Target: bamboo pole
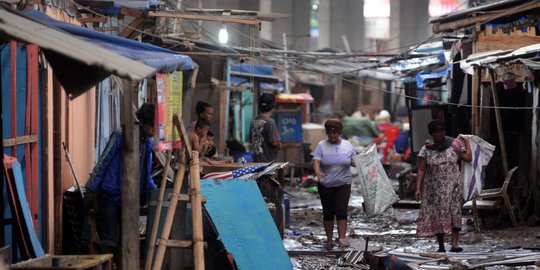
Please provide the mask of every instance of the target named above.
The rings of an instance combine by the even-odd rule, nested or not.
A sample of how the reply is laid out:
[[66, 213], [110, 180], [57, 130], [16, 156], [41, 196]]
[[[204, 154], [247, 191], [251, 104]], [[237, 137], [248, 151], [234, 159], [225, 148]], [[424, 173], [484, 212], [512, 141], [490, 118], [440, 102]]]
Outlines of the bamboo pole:
[[202, 221], [202, 206], [200, 190], [200, 178], [199, 155], [197, 151], [192, 151], [192, 162], [190, 166], [191, 197], [192, 215], [193, 244], [194, 268], [196, 270], [204, 270], [204, 243]]
[[499, 106], [499, 98], [496, 90], [495, 73], [494, 69], [490, 68], [489, 70], [490, 74], [492, 96], [494, 104], [497, 127], [499, 140], [501, 151], [502, 163], [505, 176], [508, 172], [508, 168], [507, 153], [505, 139], [502, 126], [502, 121]]
[[155, 214], [153, 220], [153, 225], [152, 229], [149, 240], [150, 238], [146, 259], [145, 266], [144, 270], [150, 270], [152, 264], [155, 247], [161, 212], [167, 179], [168, 173], [170, 167], [170, 163], [172, 155], [172, 149], [167, 149], [167, 156], [165, 165], [164, 170], [162, 174], [162, 178], [158, 197], [157, 202]]
[[173, 190], [170, 195], [169, 207], [167, 213], [166, 219], [165, 219], [161, 235], [161, 237], [158, 241], [158, 248], [153, 265], [152, 270], [161, 270], [167, 245], [167, 241], [169, 238], [171, 230], [175, 212], [180, 195], [180, 190], [183, 183], [184, 176], [186, 171], [186, 166], [185, 161], [186, 161], [183, 157], [177, 174], [176, 175], [174, 183]]

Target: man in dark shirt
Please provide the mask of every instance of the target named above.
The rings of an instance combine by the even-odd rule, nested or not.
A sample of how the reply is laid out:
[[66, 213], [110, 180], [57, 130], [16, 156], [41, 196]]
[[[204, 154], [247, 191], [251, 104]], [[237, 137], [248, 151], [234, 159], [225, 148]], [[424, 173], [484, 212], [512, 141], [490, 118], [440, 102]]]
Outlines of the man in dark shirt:
[[271, 117], [275, 104], [275, 98], [273, 94], [263, 93], [259, 98], [258, 102], [260, 114], [255, 117], [251, 122], [250, 127], [250, 140], [253, 157], [255, 162], [266, 162], [275, 161], [277, 158], [279, 149], [281, 148], [281, 143], [277, 127], [275, 121]]
[[[87, 188], [91, 194], [97, 194], [97, 214], [96, 218], [98, 234], [100, 238], [101, 249], [103, 253], [115, 253], [120, 240], [121, 217], [122, 171], [122, 159], [121, 150], [123, 142], [122, 130], [117, 130], [111, 135], [108, 143], [105, 149], [101, 154], [98, 163], [94, 168], [89, 182]], [[146, 204], [149, 191], [157, 188], [151, 176], [153, 140], [152, 140], [154, 121], [155, 105], [146, 103], [136, 112], [140, 125], [140, 205]], [[86, 196], [90, 198], [95, 198], [95, 196]]]

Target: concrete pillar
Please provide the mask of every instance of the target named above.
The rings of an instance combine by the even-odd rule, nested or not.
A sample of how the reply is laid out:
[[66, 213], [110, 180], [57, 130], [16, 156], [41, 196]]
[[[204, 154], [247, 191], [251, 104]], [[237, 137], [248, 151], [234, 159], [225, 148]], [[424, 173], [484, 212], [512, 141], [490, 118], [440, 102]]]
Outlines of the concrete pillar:
[[[271, 40], [272, 40], [272, 30], [274, 22], [263, 21], [261, 25], [260, 37], [264, 39]], [[272, 0], [259, 0], [259, 10], [264, 13], [271, 13], [272, 11]]]
[[390, 10], [390, 40], [387, 49], [396, 49], [391, 52], [401, 52], [406, 51], [408, 47], [425, 40], [432, 34], [431, 26], [429, 22], [429, 0], [410, 0], [406, 1], [396, 0], [390, 0], [391, 9]]
[[[229, 40], [228, 45], [233, 46], [248, 47], [252, 46], [256, 47], [260, 46], [252, 39], [257, 40], [259, 35], [259, 31], [256, 27], [251, 30], [251, 26], [232, 23], [223, 24], [219, 22], [202, 21], [198, 24], [205, 29], [200, 32], [208, 39], [217, 43], [218, 43], [218, 34], [220, 29], [225, 25], [229, 35]], [[203, 9], [224, 9], [247, 10], [259, 11], [259, 1], [239, 0], [199, 0], [199, 7]], [[185, 9], [189, 7], [184, 4]]]
[[364, 48], [364, 34], [365, 22], [363, 14], [364, 10], [364, 0], [341, 0], [337, 1], [327, 0], [320, 0], [318, 19], [319, 23], [319, 48], [330, 48], [338, 50], [343, 50], [346, 48], [343, 36], [346, 36], [349, 46], [351, 50], [360, 50]]
[[[279, 45], [283, 45], [283, 33], [287, 33], [287, 47], [290, 49], [305, 50], [309, 50], [309, 42], [311, 11], [311, 0], [296, 0], [292, 1], [288, 0], [261, 0], [261, 11], [269, 6], [271, 7], [271, 12], [289, 14], [289, 17], [285, 19], [277, 19], [273, 22], [271, 22], [271, 36], [268, 36], [268, 31], [265, 30], [263, 37], [272, 41]], [[264, 23], [263, 27], [268, 24]]]

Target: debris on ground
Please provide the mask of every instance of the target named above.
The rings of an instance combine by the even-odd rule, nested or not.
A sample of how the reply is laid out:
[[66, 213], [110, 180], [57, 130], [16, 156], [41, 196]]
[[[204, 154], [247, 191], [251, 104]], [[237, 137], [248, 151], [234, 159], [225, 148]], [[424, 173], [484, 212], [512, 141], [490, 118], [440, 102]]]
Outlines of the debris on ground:
[[[470, 269], [474, 268], [495, 269], [513, 269], [517, 266], [530, 267], [521, 269], [534, 269], [534, 265], [540, 260], [539, 228], [523, 225], [513, 228], [509, 222], [498, 217], [488, 217], [482, 233], [475, 233], [471, 212], [464, 212], [459, 242], [464, 251], [459, 253], [437, 253], [438, 245], [435, 238], [420, 238], [416, 236], [418, 209], [409, 207], [399, 208], [399, 204], [395, 205], [379, 215], [367, 219], [362, 208], [363, 199], [358, 185], [353, 184], [349, 206], [348, 238], [351, 244], [350, 248], [342, 249], [337, 247], [333, 250], [325, 250], [326, 237], [322, 220], [322, 209], [317, 192], [309, 193], [306, 187], [297, 186], [293, 188], [288, 187], [287, 192], [294, 195], [291, 199], [291, 229], [286, 231], [284, 242], [292, 262], [294, 269], [302, 270], [329, 269], [385, 269], [392, 263], [393, 269]], [[450, 248], [450, 236], [446, 236], [445, 243]], [[366, 239], [368, 243], [367, 253], [365, 249]], [[392, 182], [397, 187], [397, 181]], [[333, 237], [337, 237], [336, 230]]]

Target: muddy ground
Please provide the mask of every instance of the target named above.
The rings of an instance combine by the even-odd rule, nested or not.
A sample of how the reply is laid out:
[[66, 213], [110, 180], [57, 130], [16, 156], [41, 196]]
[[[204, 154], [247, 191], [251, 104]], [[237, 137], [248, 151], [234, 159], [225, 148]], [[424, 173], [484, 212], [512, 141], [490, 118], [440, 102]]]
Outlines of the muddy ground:
[[[349, 223], [348, 235], [352, 246], [346, 250], [365, 250], [365, 239], [369, 239], [369, 250], [382, 254], [390, 252], [398, 252], [415, 254], [437, 251], [438, 245], [435, 238], [417, 238], [416, 233], [416, 221], [418, 217], [418, 208], [390, 208], [381, 215], [371, 218], [365, 218], [361, 206], [362, 198], [357, 184], [353, 183], [353, 189], [349, 206]], [[291, 204], [291, 221], [284, 240], [285, 247], [289, 251], [295, 269], [352, 269], [356, 267], [339, 266], [340, 249], [336, 246], [330, 253], [323, 248], [326, 239], [322, 223], [322, 210], [317, 193], [310, 193], [308, 188], [299, 186], [293, 187], [288, 186], [287, 190]], [[523, 248], [535, 251], [540, 251], [540, 241], [537, 237], [540, 232], [540, 227], [532, 227], [524, 225], [513, 228], [507, 217], [494, 213], [488, 214], [485, 224], [480, 233], [475, 233], [471, 213], [464, 212], [462, 231], [460, 235], [460, 244], [464, 250], [462, 254], [488, 254], [517, 249], [520, 253]], [[535, 266], [521, 267], [504, 267], [496, 266], [491, 269], [534, 269]], [[446, 242], [446, 250], [450, 249], [448, 236]], [[337, 238], [337, 230], [333, 234]]]

